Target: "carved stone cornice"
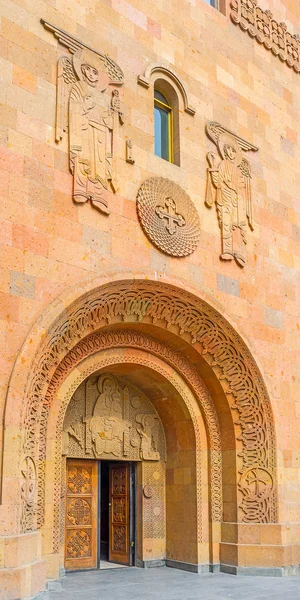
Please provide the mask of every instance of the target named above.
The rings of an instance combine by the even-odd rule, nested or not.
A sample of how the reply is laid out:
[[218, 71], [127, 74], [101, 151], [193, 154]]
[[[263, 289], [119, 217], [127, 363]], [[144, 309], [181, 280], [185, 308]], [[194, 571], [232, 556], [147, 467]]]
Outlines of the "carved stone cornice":
[[288, 33], [286, 24], [282, 22], [279, 23], [274, 19], [271, 10], [264, 10], [257, 6], [257, 0], [231, 0], [231, 12], [230, 16], [233, 23], [239, 25], [243, 31], [247, 31], [251, 38], [255, 38], [259, 44], [263, 44], [266, 49], [271, 51], [275, 56], [277, 56], [298, 74], [300, 71], [300, 47], [299, 36]]

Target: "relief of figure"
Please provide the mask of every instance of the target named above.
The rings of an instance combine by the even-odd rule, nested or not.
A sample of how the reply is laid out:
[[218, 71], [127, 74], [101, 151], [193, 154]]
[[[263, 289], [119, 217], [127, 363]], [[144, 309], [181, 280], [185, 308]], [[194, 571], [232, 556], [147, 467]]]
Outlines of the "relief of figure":
[[72, 59], [63, 56], [58, 63], [56, 142], [63, 138], [63, 131], [69, 131], [69, 159], [70, 169], [73, 176], [73, 200], [78, 203], [84, 203], [90, 199], [93, 206], [105, 214], [109, 214], [109, 190], [117, 191], [117, 149], [119, 124], [123, 124], [123, 115], [119, 90], [110, 88], [111, 85], [119, 85], [123, 83], [123, 73], [113, 61], [86, 48], [76, 51]]
[[253, 231], [253, 224], [251, 190], [250, 182], [251, 176], [249, 162], [243, 157], [241, 148], [233, 135], [222, 133], [214, 138], [221, 157], [210, 151], [207, 155], [209, 166], [207, 170], [207, 186], [205, 203], [210, 208], [215, 201], [222, 237], [222, 248], [221, 259], [230, 261], [234, 258], [241, 267], [245, 267], [246, 257], [245, 247], [247, 242], [246, 236], [247, 222]]
[[131, 426], [129, 422], [124, 419], [122, 398], [118, 388], [117, 381], [112, 377], [103, 375], [98, 380], [98, 389], [100, 392], [95, 404], [92, 417], [87, 422], [88, 427], [91, 434], [96, 456], [99, 457], [103, 454], [110, 454], [114, 456], [119, 457], [124, 455], [124, 437], [129, 431]]
[[140, 445], [140, 455], [141, 459], [146, 460], [160, 460], [160, 455], [157, 451], [157, 432], [155, 427], [156, 423], [155, 416], [150, 414], [141, 414], [136, 416], [136, 421], [141, 425], [137, 427], [137, 431], [139, 435], [141, 440]]

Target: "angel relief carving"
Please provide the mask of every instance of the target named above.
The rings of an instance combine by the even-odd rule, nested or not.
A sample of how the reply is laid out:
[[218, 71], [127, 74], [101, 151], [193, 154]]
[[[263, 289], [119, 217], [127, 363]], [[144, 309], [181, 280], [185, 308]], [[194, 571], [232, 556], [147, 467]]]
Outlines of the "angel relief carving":
[[247, 221], [252, 231], [254, 227], [253, 220], [251, 189], [251, 175], [250, 164], [242, 154], [242, 150], [257, 150], [257, 148], [227, 130], [217, 123], [208, 123], [207, 132], [218, 148], [219, 155], [212, 152], [207, 153], [207, 159], [209, 166], [207, 170], [207, 183], [205, 204], [211, 208], [215, 201], [221, 231], [222, 243], [221, 259], [226, 260], [234, 259], [243, 268], [246, 262], [246, 253], [245, 248], [247, 241], [246, 235]]
[[87, 48], [80, 48], [70, 57], [64, 56], [58, 60], [56, 125], [56, 143], [63, 138], [65, 132], [69, 132], [69, 164], [73, 179], [73, 200], [78, 203], [84, 203], [89, 200], [95, 208], [105, 214], [109, 214], [109, 190], [116, 192], [118, 186], [117, 177], [117, 148], [119, 133], [119, 126], [124, 123], [120, 90], [110, 86], [123, 85], [123, 74], [120, 68], [106, 56], [101, 55]]
[[104, 374], [97, 378], [91, 376], [87, 382], [76, 391], [66, 413], [63, 432], [63, 454], [74, 457], [93, 456], [97, 458], [112, 458], [132, 460], [160, 460], [163, 434], [158, 416], [144, 395], [137, 396], [136, 390], [127, 385], [122, 386], [116, 377], [108, 374]]

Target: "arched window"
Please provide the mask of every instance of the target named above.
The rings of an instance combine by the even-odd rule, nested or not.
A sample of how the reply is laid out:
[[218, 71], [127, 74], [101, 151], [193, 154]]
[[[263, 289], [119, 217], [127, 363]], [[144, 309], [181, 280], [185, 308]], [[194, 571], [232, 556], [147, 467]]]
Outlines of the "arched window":
[[172, 108], [169, 101], [164, 94], [155, 88], [154, 91], [154, 131], [155, 153], [158, 156], [170, 162], [174, 162], [173, 133], [173, 119]]

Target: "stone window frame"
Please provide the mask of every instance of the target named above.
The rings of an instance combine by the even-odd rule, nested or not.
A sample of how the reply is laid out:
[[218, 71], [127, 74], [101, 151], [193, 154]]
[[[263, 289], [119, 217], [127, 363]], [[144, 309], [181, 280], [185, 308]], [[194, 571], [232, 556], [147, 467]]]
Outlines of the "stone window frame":
[[195, 116], [195, 110], [190, 103], [186, 87], [178, 76], [170, 67], [157, 63], [152, 63], [146, 67], [144, 74], [140, 74], [137, 79], [138, 84], [148, 89], [151, 87], [154, 101], [154, 90], [156, 89], [166, 96], [170, 104], [172, 112], [173, 158], [170, 162], [180, 167], [180, 124], [181, 120], [180, 116], [183, 111], [192, 116]]

